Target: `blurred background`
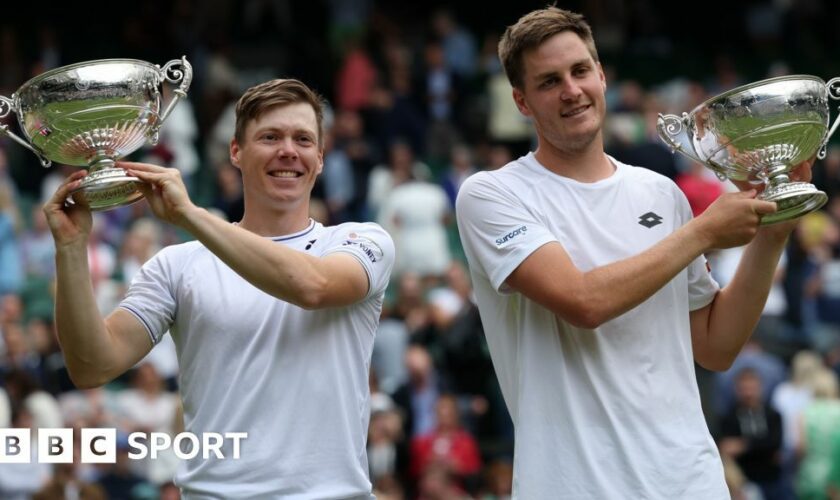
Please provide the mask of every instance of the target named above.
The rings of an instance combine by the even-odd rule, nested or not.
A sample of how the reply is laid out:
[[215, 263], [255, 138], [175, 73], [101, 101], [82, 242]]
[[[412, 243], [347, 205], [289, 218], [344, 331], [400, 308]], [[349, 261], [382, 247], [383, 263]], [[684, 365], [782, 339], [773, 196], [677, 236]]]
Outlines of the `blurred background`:
[[[161, 142], [131, 157], [180, 169], [195, 202], [234, 222], [242, 216], [240, 173], [227, 160], [235, 100], [247, 87], [274, 77], [299, 77], [329, 99], [326, 165], [315, 189], [311, 216], [327, 225], [351, 220], [379, 222], [394, 235], [398, 256], [372, 360], [373, 403], [368, 445], [371, 474], [379, 499], [504, 499], [510, 495], [513, 433], [488, 354], [454, 221], [453, 200], [463, 180], [476, 171], [498, 168], [535, 147], [532, 128], [514, 107], [495, 49], [503, 28], [545, 2], [394, 2], [367, 0], [150, 0], [115, 9], [113, 2], [93, 0], [83, 3], [18, 2], [13, 17], [0, 22], [0, 93], [8, 97], [28, 79], [57, 66], [98, 58], [139, 58], [159, 65], [185, 54], [196, 70], [187, 101], [179, 104], [161, 130]], [[29, 151], [0, 136], [0, 427], [110, 427], [119, 429], [119, 462], [109, 465], [0, 464], [0, 499], [55, 498], [179, 498], [170, 480], [178, 459], [126, 460], [125, 436], [133, 431], [178, 433], [181, 429], [175, 352], [169, 337], [131, 371], [100, 390], [77, 391], [69, 381], [53, 331], [54, 250], [39, 206], [74, 168], [57, 165], [44, 170]], [[697, 369], [706, 417], [722, 453], [733, 498], [828, 498], [831, 480], [840, 484], [840, 405], [837, 388], [840, 348], [840, 148], [830, 145], [827, 157], [814, 166], [814, 183], [831, 197], [824, 209], [801, 219], [778, 270], [776, 283], [754, 337], [728, 372], [716, 374]], [[707, 1], [697, 4], [657, 1], [596, 0], [558, 3], [585, 14], [591, 24], [608, 81], [605, 138], [608, 152], [620, 161], [653, 169], [677, 181], [697, 215], [732, 185], [719, 182], [707, 168], [667, 151], [654, 131], [657, 114], [687, 112], [711, 96], [741, 84], [773, 76], [803, 73], [829, 79], [839, 75], [840, 3], [816, 0]], [[138, 268], [162, 247], [189, 237], [154, 219], [144, 201], [131, 206], [97, 214], [89, 250], [92, 278], [101, 311], [107, 313], [117, 304]], [[724, 286], [733, 274], [741, 252], [735, 249], [708, 255], [715, 277]], [[5, 120], [15, 130], [14, 115]]]

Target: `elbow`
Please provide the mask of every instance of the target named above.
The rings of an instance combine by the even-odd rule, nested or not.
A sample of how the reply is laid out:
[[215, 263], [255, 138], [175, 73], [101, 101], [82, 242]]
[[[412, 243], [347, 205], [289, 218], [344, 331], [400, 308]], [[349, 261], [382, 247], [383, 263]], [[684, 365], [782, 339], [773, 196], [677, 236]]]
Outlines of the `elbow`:
[[308, 283], [306, 287], [302, 287], [295, 298], [294, 304], [306, 310], [312, 311], [325, 308], [328, 296], [328, 284], [326, 279], [318, 279]]
[[734, 362], [736, 356], [722, 355], [716, 356], [706, 356], [702, 358], [698, 356], [695, 356], [695, 362], [702, 367], [707, 370], [714, 372], [723, 372], [729, 370]]
[[596, 329], [609, 320], [606, 314], [590, 303], [585, 303], [581, 302], [574, 305], [564, 311], [556, 311], [556, 313], [568, 323], [577, 328], [592, 330]]
[[307, 311], [312, 311], [324, 308], [323, 294], [313, 292], [309, 292], [300, 295], [295, 302], [296, 305]]
[[578, 328], [590, 330], [594, 330], [601, 326], [604, 323], [594, 315], [588, 314], [578, 314], [565, 318], [568, 323]]
[[76, 368], [74, 369], [69, 366], [67, 367], [69, 377], [75, 387], [81, 390], [92, 389], [100, 387], [111, 381], [113, 377], [110, 377], [103, 373]]
[[69, 372], [70, 379], [76, 388], [82, 390], [92, 389], [100, 387], [106, 384], [108, 380], [103, 378], [99, 378], [87, 375], [74, 374], [73, 372]]
[[724, 372], [730, 369], [732, 365], [732, 362], [721, 362], [723, 363], [717, 362], [719, 363], [709, 363], [705, 365], [700, 365], [708, 370], [714, 372]]

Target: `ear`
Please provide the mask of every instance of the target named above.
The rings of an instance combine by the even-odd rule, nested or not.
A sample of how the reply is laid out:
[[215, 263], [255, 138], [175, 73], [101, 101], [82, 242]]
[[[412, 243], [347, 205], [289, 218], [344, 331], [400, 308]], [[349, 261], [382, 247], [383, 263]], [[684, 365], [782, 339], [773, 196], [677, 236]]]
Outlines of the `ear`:
[[240, 159], [241, 149], [236, 139], [237, 138], [233, 138], [230, 143], [230, 149], [229, 147], [230, 155], [230, 160], [231, 164], [237, 168], [241, 169], [240, 163]]
[[513, 99], [516, 105], [519, 110], [523, 115], [528, 117], [532, 116], [530, 109], [525, 99], [524, 92], [517, 87], [513, 87], [512, 93]]
[[607, 84], [604, 71], [602, 66], [600, 62], [597, 62], [597, 67], [602, 86], [602, 87], [605, 91], [607, 87]]
[[319, 162], [317, 171], [317, 175], [319, 175], [322, 173], [324, 164], [324, 151], [325, 150], [321, 149], [318, 154], [318, 162]]

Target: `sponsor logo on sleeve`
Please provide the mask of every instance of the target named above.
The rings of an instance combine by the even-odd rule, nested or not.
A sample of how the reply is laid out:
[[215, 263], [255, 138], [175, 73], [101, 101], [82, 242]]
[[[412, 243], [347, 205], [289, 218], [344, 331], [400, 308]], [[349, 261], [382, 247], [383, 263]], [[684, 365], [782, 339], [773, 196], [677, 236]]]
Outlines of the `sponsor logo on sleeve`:
[[359, 236], [355, 233], [350, 233], [342, 245], [343, 246], [351, 246], [357, 248], [373, 263], [380, 261], [384, 257], [384, 253], [380, 246], [371, 239]]
[[527, 231], [527, 226], [522, 226], [511, 231], [496, 238], [495, 242], [498, 248], [501, 248], [517, 237], [526, 233]]

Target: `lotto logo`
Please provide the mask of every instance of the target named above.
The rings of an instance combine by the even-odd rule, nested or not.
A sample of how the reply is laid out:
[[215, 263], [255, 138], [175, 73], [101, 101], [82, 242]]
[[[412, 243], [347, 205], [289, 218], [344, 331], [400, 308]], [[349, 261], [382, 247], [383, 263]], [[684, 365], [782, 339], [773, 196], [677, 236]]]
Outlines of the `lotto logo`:
[[[190, 459], [200, 457], [206, 459], [212, 456], [218, 459], [232, 458], [239, 459], [241, 440], [247, 439], [247, 432], [204, 433], [200, 436], [187, 432], [180, 433], [173, 438], [169, 434], [160, 432], [145, 433], [137, 432], [128, 435], [128, 458], [138, 460], [148, 456], [152, 459], [158, 458], [160, 452], [171, 448], [176, 456], [181, 459]], [[46, 428], [39, 429], [34, 444], [30, 429], [8, 429], [0, 429], [0, 463], [29, 463], [35, 460], [42, 463], [72, 463], [74, 456], [74, 429]], [[100, 428], [83, 428], [79, 435], [80, 459], [82, 463], [116, 463], [117, 443], [116, 429]]]

